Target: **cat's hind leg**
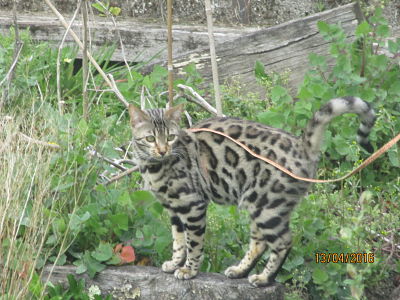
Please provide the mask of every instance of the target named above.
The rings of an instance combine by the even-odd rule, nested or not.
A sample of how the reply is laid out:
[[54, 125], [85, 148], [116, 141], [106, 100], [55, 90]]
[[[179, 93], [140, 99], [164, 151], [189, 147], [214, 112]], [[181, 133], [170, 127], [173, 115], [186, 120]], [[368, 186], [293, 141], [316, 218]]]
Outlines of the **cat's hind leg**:
[[257, 262], [260, 257], [264, 252], [266, 248], [267, 244], [263, 238], [262, 233], [259, 229], [254, 221], [252, 221], [251, 226], [251, 234], [249, 248], [245, 255], [238, 265], [232, 266], [226, 269], [224, 273], [229, 278], [239, 278], [246, 277], [251, 270]]
[[258, 287], [261, 286], [265, 286], [274, 283], [276, 275], [285, 261], [290, 251], [292, 239], [288, 221], [284, 222], [281, 226], [272, 226], [273, 224], [278, 223], [278, 217], [273, 217], [263, 223], [257, 225], [262, 228], [259, 228], [263, 231], [263, 235], [267, 242], [268, 246], [271, 250], [271, 252], [267, 264], [262, 273], [249, 276], [249, 282], [253, 285]]

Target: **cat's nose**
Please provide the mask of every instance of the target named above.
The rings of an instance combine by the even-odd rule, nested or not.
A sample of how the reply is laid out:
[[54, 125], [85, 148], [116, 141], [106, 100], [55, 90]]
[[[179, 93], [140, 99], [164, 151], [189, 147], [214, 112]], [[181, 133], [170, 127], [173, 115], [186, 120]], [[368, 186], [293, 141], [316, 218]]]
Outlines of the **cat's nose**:
[[159, 151], [160, 156], [164, 156], [166, 153], [166, 151]]

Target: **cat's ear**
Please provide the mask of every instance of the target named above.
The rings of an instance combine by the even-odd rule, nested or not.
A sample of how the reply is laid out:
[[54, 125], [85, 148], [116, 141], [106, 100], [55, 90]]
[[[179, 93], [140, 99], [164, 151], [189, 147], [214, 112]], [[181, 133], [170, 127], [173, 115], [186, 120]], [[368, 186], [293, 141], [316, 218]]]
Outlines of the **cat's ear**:
[[182, 103], [178, 105], [170, 108], [166, 110], [165, 114], [165, 118], [168, 119], [169, 119], [179, 124], [181, 117], [181, 116], [184, 111], [184, 103]]
[[149, 121], [149, 118], [147, 114], [146, 114], [140, 109], [131, 104], [129, 104], [128, 109], [130, 117], [131, 125], [133, 127], [137, 126], [140, 123], [144, 122]]

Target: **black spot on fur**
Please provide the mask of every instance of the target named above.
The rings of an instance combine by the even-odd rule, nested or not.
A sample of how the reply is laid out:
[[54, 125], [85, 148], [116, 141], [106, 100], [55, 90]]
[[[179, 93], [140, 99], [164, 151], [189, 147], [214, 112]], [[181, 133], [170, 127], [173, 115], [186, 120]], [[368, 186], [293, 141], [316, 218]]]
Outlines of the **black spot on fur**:
[[228, 146], [226, 146], [225, 149], [225, 162], [229, 165], [235, 168], [238, 165], [239, 161], [239, 156], [233, 149]]
[[227, 134], [234, 139], [236, 139], [240, 137], [242, 133], [242, 127], [238, 125], [230, 125], [228, 128]]
[[[221, 135], [213, 133], [213, 141], [218, 144], [221, 144], [225, 139], [225, 137]], [[219, 127], [215, 129], [215, 130], [223, 133], [224, 131], [222, 127]]]
[[171, 225], [176, 226], [178, 232], [183, 232], [184, 230], [184, 226], [180, 219], [178, 218], [180, 217], [174, 216], [172, 217], [171, 218]]
[[285, 187], [284, 185], [277, 180], [275, 180], [271, 188], [271, 191], [274, 193], [280, 193], [284, 191]]
[[210, 170], [209, 173], [211, 179], [214, 184], [219, 185], [219, 177], [215, 171]]
[[258, 195], [254, 190], [249, 196], [247, 199], [250, 203], [252, 203], [256, 201], [258, 196]]
[[265, 168], [259, 177], [259, 185], [261, 188], [265, 186], [268, 182], [270, 178], [271, 174], [271, 171], [267, 169], [266, 170]]
[[280, 225], [281, 221], [281, 218], [279, 217], [272, 217], [272, 218], [265, 222], [261, 223], [257, 223], [257, 226], [264, 229], [272, 229]]
[[247, 178], [247, 177], [244, 170], [242, 169], [243, 168], [239, 169], [236, 175], [236, 178], [239, 185], [239, 187], [241, 190], [244, 186], [246, 182]]
[[271, 209], [275, 208], [286, 202], [286, 199], [284, 198], [280, 198], [273, 200], [269, 206], [268, 204], [268, 208]]
[[258, 176], [258, 175], [260, 172], [260, 164], [261, 163], [257, 162], [254, 164], [253, 171], [253, 175], [254, 177]]
[[281, 137], [281, 135], [279, 134], [273, 134], [270, 140], [271, 145], [274, 145]]
[[256, 138], [260, 135], [260, 131], [255, 127], [251, 125], [250, 125], [246, 127], [246, 138], [248, 138], [252, 139]]
[[148, 165], [147, 168], [148, 172], [154, 174], [152, 173], [157, 173], [161, 170], [162, 166], [162, 164], [150, 164], [152, 165]]
[[221, 177], [221, 182], [224, 189], [225, 193], [229, 194], [229, 186], [227, 182], [222, 178]]
[[206, 142], [202, 141], [200, 141], [200, 151], [203, 152], [207, 155], [210, 166], [214, 169], [217, 167], [218, 163], [218, 161], [212, 149]]

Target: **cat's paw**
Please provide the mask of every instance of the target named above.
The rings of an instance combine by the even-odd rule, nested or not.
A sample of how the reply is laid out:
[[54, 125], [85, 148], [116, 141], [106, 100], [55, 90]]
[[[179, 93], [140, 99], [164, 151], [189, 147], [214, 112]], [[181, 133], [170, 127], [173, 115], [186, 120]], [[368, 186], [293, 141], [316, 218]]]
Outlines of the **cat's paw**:
[[245, 270], [244, 270], [238, 266], [232, 266], [228, 268], [227, 268], [224, 273], [227, 277], [233, 279], [245, 277], [247, 275], [247, 271]]
[[178, 279], [183, 280], [190, 279], [196, 276], [198, 272], [197, 270], [194, 270], [184, 267], [177, 269], [174, 274], [174, 276]]
[[180, 267], [179, 264], [177, 264], [172, 260], [168, 261], [165, 261], [162, 265], [162, 271], [166, 273], [172, 273]]
[[267, 286], [273, 284], [273, 282], [270, 282], [267, 276], [266, 276], [262, 274], [256, 274], [248, 277], [250, 284], [256, 287], [262, 287]]

